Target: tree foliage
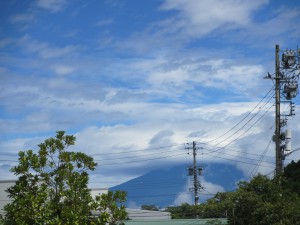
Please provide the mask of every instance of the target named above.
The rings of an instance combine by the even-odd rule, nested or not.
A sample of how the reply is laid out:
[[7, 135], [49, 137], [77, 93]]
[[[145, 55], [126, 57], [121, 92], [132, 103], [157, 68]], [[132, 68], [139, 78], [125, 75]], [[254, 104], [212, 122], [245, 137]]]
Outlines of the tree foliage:
[[166, 208], [166, 211], [171, 213], [172, 219], [183, 219], [196, 218], [197, 212], [195, 207], [187, 203], [183, 203], [181, 206], [169, 207]]
[[246, 225], [255, 224], [259, 225], [280, 224], [299, 224], [300, 218], [300, 199], [298, 195], [285, 188], [287, 182], [284, 177], [279, 177], [275, 179], [270, 179], [265, 176], [258, 175], [249, 182], [240, 182], [236, 191], [230, 192], [217, 193], [213, 198], [209, 199], [206, 203], [202, 204], [197, 207], [198, 211], [203, 213], [199, 215], [209, 218], [215, 217], [227, 217], [229, 220], [229, 224], [242, 225]]
[[[26, 225], [43, 224], [47, 225], [56, 224], [70, 224], [74, 225], [95, 224], [116, 224], [126, 218], [125, 206], [116, 204], [124, 202], [126, 198], [126, 194], [120, 191], [115, 193], [111, 192], [93, 199], [87, 186], [89, 178], [88, 172], [95, 170], [96, 164], [92, 157], [80, 152], [75, 152], [67, 151], [68, 147], [74, 145], [76, 138], [72, 135], [66, 135], [64, 131], [58, 131], [55, 138], [50, 138], [38, 145], [39, 149], [37, 153], [31, 150], [19, 152], [19, 164], [10, 170], [18, 177], [16, 184], [7, 190], [12, 202], [6, 205], [4, 209], [5, 213], [1, 220], [4, 225]], [[97, 216], [90, 215], [93, 210], [100, 212]]]
[[97, 216], [97, 221], [101, 224], [113, 224], [111, 225], [120, 224], [124, 224], [123, 222], [119, 222], [124, 220], [127, 218], [127, 214], [125, 210], [125, 206], [119, 203], [124, 203], [126, 200], [126, 193], [122, 191], [116, 191], [115, 193], [111, 191], [110, 190], [107, 194], [103, 194], [100, 196], [96, 196], [95, 200], [92, 204], [92, 208], [94, 211], [94, 215]]
[[289, 225], [300, 224], [300, 171], [300, 161], [296, 162], [291, 162], [285, 169], [283, 176], [271, 179], [262, 175], [258, 175], [249, 182], [243, 181], [239, 183], [236, 191], [230, 192], [222, 192], [218, 193], [212, 198], [197, 206], [186, 204], [176, 207], [171, 207], [167, 208], [167, 211], [171, 212], [173, 218], [220, 218], [225, 217], [229, 219], [229, 224], [240, 225], [250, 225], [254, 224], [259, 225], [278, 225], [282, 224]]
[[143, 210], [158, 211], [159, 211], [159, 207], [158, 207], [154, 205], [141, 205], [141, 209]]
[[287, 183], [286, 188], [293, 192], [298, 193], [296, 194], [300, 195], [300, 160], [297, 162], [292, 161], [285, 167], [284, 172], [284, 176], [287, 180]]

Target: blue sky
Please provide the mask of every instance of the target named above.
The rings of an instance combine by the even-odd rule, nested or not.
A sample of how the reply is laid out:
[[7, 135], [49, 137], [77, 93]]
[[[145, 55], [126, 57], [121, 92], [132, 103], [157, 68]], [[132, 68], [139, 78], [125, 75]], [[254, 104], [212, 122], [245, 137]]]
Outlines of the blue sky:
[[[204, 161], [216, 160], [236, 164], [244, 173], [249, 175], [257, 162], [257, 157], [263, 154], [273, 133], [274, 113], [272, 96], [268, 95], [252, 114], [261, 113], [243, 127], [239, 127], [215, 141], [211, 141], [223, 134], [234, 126], [257, 105], [272, 87], [272, 81], [263, 79], [267, 72], [274, 73], [275, 44], [279, 44], [282, 50], [296, 49], [299, 42], [300, 3], [296, 0], [281, 1], [215, 0], [100, 0], [80, 1], [54, 0], [20, 1], [0, 1], [0, 27], [0, 140], [0, 179], [12, 177], [8, 170], [16, 162], [18, 150], [36, 149], [36, 145], [46, 138], [53, 136], [56, 130], [64, 130], [77, 136], [77, 145], [71, 150], [79, 150], [94, 156], [99, 163], [96, 173], [91, 176], [91, 183], [95, 186], [112, 186], [158, 167], [187, 162], [183, 143], [192, 141], [209, 142], [210, 146], [204, 152]], [[270, 160], [258, 169], [263, 173], [271, 172], [273, 165], [274, 147], [272, 142], [267, 153]], [[299, 116], [297, 115], [289, 121], [294, 137], [300, 135]], [[218, 158], [208, 152], [229, 144], [223, 152], [227, 159]], [[288, 159], [298, 159], [300, 155], [294, 152]], [[294, 138], [293, 147], [300, 147], [300, 141]], [[237, 161], [250, 160], [251, 164]], [[255, 122], [265, 112], [263, 118]], [[294, 101], [299, 104], [299, 97]], [[257, 155], [246, 155], [250, 152]]]

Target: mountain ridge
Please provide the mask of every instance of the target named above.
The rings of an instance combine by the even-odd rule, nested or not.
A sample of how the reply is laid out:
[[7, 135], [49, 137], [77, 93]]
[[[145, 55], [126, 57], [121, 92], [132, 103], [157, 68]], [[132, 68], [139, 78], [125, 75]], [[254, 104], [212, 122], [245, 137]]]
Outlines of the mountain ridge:
[[[188, 177], [187, 169], [187, 165], [179, 165], [168, 168], [153, 170], [143, 175], [116, 186], [109, 188], [113, 191], [118, 190], [123, 190], [127, 192], [127, 199], [126, 206], [133, 208], [140, 208], [141, 205], [154, 205], [162, 208], [174, 205], [179, 205], [186, 202], [192, 204], [193, 202], [193, 193], [188, 190], [193, 187], [192, 177]], [[200, 202], [204, 202], [209, 198], [214, 196], [214, 194], [220, 191], [231, 191], [235, 189], [237, 182], [246, 178], [241, 171], [231, 164], [219, 163], [212, 163], [204, 166], [203, 171], [203, 175], [199, 177], [200, 182], [204, 189], [200, 192]]]

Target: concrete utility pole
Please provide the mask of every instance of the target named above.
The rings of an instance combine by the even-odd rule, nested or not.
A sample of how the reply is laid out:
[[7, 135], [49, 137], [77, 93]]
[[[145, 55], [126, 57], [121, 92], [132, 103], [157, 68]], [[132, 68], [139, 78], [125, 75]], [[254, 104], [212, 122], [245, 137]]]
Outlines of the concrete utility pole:
[[275, 174], [278, 175], [283, 171], [283, 159], [281, 147], [281, 135], [280, 106], [280, 90], [281, 82], [280, 69], [279, 54], [280, 48], [279, 50], [279, 45], [276, 45], [275, 54], [275, 141], [276, 161], [276, 165]]
[[202, 169], [202, 167], [198, 167], [197, 164], [197, 150], [196, 143], [194, 140], [192, 143], [193, 146], [191, 147], [187, 147], [187, 149], [192, 149], [193, 151], [193, 166], [189, 167], [188, 170], [188, 174], [189, 176], [193, 176], [193, 188], [190, 188], [190, 191], [194, 192], [194, 204], [197, 205], [198, 205], [199, 201], [199, 191], [200, 191], [202, 187], [201, 186], [200, 180], [198, 179], [198, 175], [201, 175]]
[[[284, 164], [284, 160], [286, 156], [292, 153], [291, 148], [291, 130], [289, 129], [282, 133], [282, 128], [287, 125], [288, 117], [295, 115], [294, 112], [295, 103], [290, 100], [296, 97], [298, 93], [298, 82], [300, 74], [300, 50], [287, 50], [282, 53], [282, 57], [280, 62], [279, 56], [280, 50], [279, 45], [275, 45], [275, 77], [268, 73], [268, 75], [264, 78], [275, 80], [275, 132], [273, 138], [274, 143], [275, 141], [276, 166], [275, 171], [275, 176], [279, 176], [283, 171]], [[289, 105], [290, 111], [288, 112], [281, 111], [281, 104], [285, 104]], [[285, 99], [283, 102], [280, 97], [284, 97]]]
[[197, 154], [196, 143], [197, 142], [193, 141], [193, 171], [194, 175], [193, 173], [194, 179], [194, 204], [197, 205], [198, 205], [199, 196], [198, 195], [198, 176], [197, 165], [196, 158]]

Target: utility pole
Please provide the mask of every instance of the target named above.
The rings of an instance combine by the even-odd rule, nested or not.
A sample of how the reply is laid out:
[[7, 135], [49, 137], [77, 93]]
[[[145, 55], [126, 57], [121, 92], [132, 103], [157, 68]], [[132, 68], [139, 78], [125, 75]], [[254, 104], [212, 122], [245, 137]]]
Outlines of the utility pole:
[[197, 166], [197, 150], [200, 149], [196, 147], [196, 143], [194, 140], [192, 143], [192, 147], [187, 147], [187, 149], [192, 149], [193, 151], [193, 166], [189, 167], [188, 170], [188, 174], [189, 176], [193, 176], [193, 188], [190, 188], [190, 191], [194, 192], [194, 205], [198, 205], [199, 201], [199, 191], [202, 189], [201, 184], [198, 178], [198, 175], [201, 175], [202, 171], [202, 167]]
[[[280, 50], [279, 45], [275, 45], [275, 74], [274, 76], [269, 73], [265, 78], [275, 80], [275, 130], [273, 140], [275, 143], [275, 149], [276, 161], [275, 176], [279, 176], [283, 171], [284, 164], [284, 160], [286, 156], [292, 153], [291, 148], [291, 130], [287, 129], [283, 133], [282, 128], [287, 125], [288, 117], [295, 115], [294, 112], [295, 103], [290, 100], [296, 97], [298, 93], [298, 82], [300, 74], [300, 49], [294, 50], [287, 50], [282, 53], [281, 63], [279, 57]], [[281, 111], [281, 104], [285, 104], [289, 106], [290, 110], [289, 112]], [[282, 101], [280, 97], [284, 97], [286, 100]]]
[[280, 71], [279, 54], [280, 48], [279, 50], [279, 45], [276, 45], [275, 54], [275, 143], [276, 161], [276, 165], [275, 174], [278, 175], [282, 173], [283, 168], [281, 144], [281, 130], [280, 101], [280, 92], [281, 80]]
[[197, 205], [198, 205], [199, 196], [198, 195], [198, 176], [197, 165], [196, 158], [197, 154], [196, 149], [196, 143], [197, 142], [193, 141], [193, 171], [194, 175], [193, 173], [194, 179], [194, 204]]

